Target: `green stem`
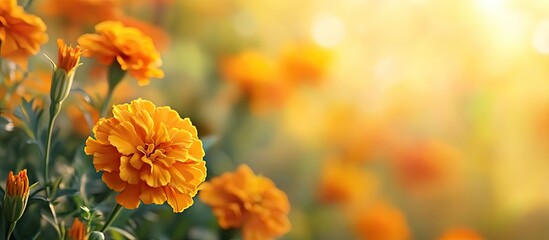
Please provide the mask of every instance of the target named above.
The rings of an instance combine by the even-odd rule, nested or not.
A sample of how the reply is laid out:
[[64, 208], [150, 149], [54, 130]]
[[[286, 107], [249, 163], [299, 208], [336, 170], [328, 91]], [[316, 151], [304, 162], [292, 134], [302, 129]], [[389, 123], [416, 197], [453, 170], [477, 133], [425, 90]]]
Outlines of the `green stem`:
[[109, 66], [108, 71], [107, 77], [108, 83], [108, 91], [107, 96], [105, 100], [102, 105], [100, 118], [106, 117], [107, 113], [107, 112], [110, 108], [110, 104], [112, 101], [114, 91], [116, 87], [122, 80], [126, 74], [126, 71], [122, 70], [122, 69], [118, 61], [113, 61], [113, 63]]
[[49, 208], [52, 215], [53, 220], [55, 225], [55, 229], [59, 237], [61, 238], [61, 232], [55, 210], [53, 205], [49, 199], [47, 199]]
[[102, 107], [101, 106], [100, 118], [106, 117], [107, 112], [110, 107], [110, 104], [112, 101], [114, 91], [114, 87], [109, 86], [107, 96], [104, 101]]
[[53, 130], [54, 124], [58, 114], [59, 114], [61, 107], [61, 103], [57, 104], [55, 103], [51, 103], [50, 110], [50, 116], [48, 128], [48, 132], [46, 142], [45, 154], [44, 159], [44, 177], [46, 189], [46, 197], [49, 198], [50, 196], [50, 188], [49, 169], [49, 165], [51, 146], [51, 141]]
[[105, 224], [100, 231], [104, 233], [110, 226], [119, 214], [123, 208], [120, 204], [117, 204], [114, 208], [109, 217], [105, 223]]
[[7, 232], [6, 233], [6, 240], [9, 240], [13, 231], [14, 231], [15, 227], [17, 221], [13, 221], [15, 222], [9, 222], [9, 227]]
[[48, 132], [46, 142], [46, 146], [44, 158], [44, 175], [46, 195], [46, 201], [47, 199], [49, 209], [52, 215], [53, 220], [55, 224], [55, 229], [59, 236], [61, 236], [61, 231], [60, 233], [59, 225], [54, 207], [50, 200], [50, 196], [51, 192], [50, 191], [51, 185], [49, 177], [49, 165], [51, 146], [51, 140], [55, 121], [60, 112], [62, 103], [58, 103], [52, 102], [50, 106], [50, 116], [48, 128]]

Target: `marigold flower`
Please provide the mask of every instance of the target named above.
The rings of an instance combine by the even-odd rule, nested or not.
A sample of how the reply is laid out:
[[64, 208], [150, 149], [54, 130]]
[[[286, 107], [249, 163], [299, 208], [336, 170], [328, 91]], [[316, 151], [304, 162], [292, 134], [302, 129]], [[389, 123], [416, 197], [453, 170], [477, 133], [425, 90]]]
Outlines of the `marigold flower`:
[[69, 239], [76, 240], [86, 240], [88, 239], [86, 231], [86, 225], [77, 218], [75, 218], [73, 224], [68, 233], [68, 235]]
[[46, 26], [42, 20], [39, 17], [26, 13], [22, 7], [17, 5], [17, 0], [4, 0], [0, 5], [0, 31], [1, 51], [1, 56], [10, 59], [26, 70], [27, 64], [27, 58], [38, 53], [40, 49], [40, 46], [48, 40], [46, 33]]
[[397, 179], [406, 189], [415, 193], [424, 193], [442, 189], [452, 183], [454, 173], [456, 165], [461, 156], [460, 152], [453, 146], [441, 141], [435, 140], [429, 140], [427, 141], [421, 141], [405, 147], [401, 150], [397, 151], [397, 155], [394, 161], [394, 166]]
[[467, 228], [456, 228], [448, 230], [442, 235], [437, 239], [441, 240], [481, 240], [483, 239], [479, 234], [472, 230]]
[[125, 27], [121, 22], [113, 21], [104, 21], [95, 26], [97, 34], [85, 34], [79, 37], [78, 42], [85, 50], [84, 56], [91, 56], [96, 58], [101, 64], [110, 65], [116, 60], [122, 70], [127, 71], [138, 81], [138, 85], [143, 86], [149, 84], [149, 78], [163, 78], [164, 72], [159, 68], [162, 64], [160, 56], [155, 47], [151, 38], [145, 35], [137, 28], [129, 27]]
[[223, 229], [232, 228], [242, 228], [243, 239], [247, 240], [266, 239], [272, 239], [289, 231], [291, 226], [287, 217], [290, 207], [286, 194], [277, 188], [271, 180], [262, 176], [256, 176], [247, 165], [242, 165], [233, 173], [226, 173], [203, 184], [201, 188], [200, 199], [212, 208], [214, 213], [218, 219], [218, 223]]
[[128, 104], [115, 105], [113, 109], [113, 117], [100, 119], [93, 129], [94, 137], [88, 137], [85, 149], [86, 154], [93, 155], [93, 163], [97, 171], [103, 171], [102, 179], [109, 188], [119, 193], [116, 198], [117, 202], [124, 207], [130, 209], [138, 208], [140, 201], [146, 204], [162, 204], [167, 201], [172, 208], [174, 212], [181, 212], [193, 204], [192, 198], [197, 194], [197, 186], [205, 180], [206, 172], [202, 142], [198, 138], [196, 128], [188, 118], [182, 119], [177, 112], [168, 107], [157, 107], [150, 101], [138, 99]]
[[379, 203], [374, 206], [367, 208], [360, 212], [354, 226], [361, 239], [376, 240], [403, 240], [410, 239], [410, 232], [404, 216], [401, 211], [385, 203]]
[[27, 204], [28, 199], [29, 195], [29, 180], [27, 176], [27, 172], [25, 168], [16, 175], [14, 175], [12, 171], [9, 172], [6, 185], [6, 191], [4, 199], [4, 204], [3, 206], [5, 219], [9, 222], [15, 222], [22, 216]]

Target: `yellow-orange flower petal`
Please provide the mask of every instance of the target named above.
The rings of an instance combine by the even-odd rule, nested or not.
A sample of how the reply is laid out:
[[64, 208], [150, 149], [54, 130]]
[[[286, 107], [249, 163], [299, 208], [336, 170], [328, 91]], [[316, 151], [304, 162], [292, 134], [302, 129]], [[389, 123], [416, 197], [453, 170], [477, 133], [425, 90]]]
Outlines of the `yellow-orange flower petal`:
[[247, 165], [242, 165], [233, 173], [226, 173], [203, 184], [200, 195], [200, 199], [212, 208], [220, 226], [225, 229], [230, 228], [242, 228], [243, 239], [247, 240], [272, 239], [282, 235], [289, 231], [291, 227], [290, 223], [287, 217], [290, 207], [286, 194], [277, 188], [271, 180], [262, 176], [256, 176]]
[[1, 47], [1, 57], [7, 58], [13, 61], [26, 70], [28, 57], [37, 54], [40, 50], [40, 46], [48, 40], [46, 33], [46, 26], [42, 20], [38, 17], [25, 12], [22, 6], [17, 5], [17, 0], [4, 0], [0, 5], [0, 41], [2, 42]]
[[94, 156], [93, 163], [97, 171], [103, 171], [102, 179], [109, 188], [120, 193], [116, 198], [117, 202], [126, 208], [130, 209], [137, 208], [142, 200], [146, 204], [162, 204], [166, 201], [172, 207], [174, 212], [181, 212], [193, 203], [192, 197], [196, 195], [198, 185], [205, 180], [206, 172], [205, 162], [203, 161], [204, 153], [201, 142], [198, 138], [196, 129], [188, 119], [182, 119], [177, 112], [168, 107], [156, 107], [152, 102], [140, 99], [136, 99], [129, 104], [114, 105], [113, 117], [106, 119], [100, 119], [93, 129], [94, 137], [87, 138], [85, 150], [86, 154]]
[[105, 65], [109, 65], [117, 61], [122, 70], [126, 71], [138, 81], [138, 85], [143, 86], [148, 84], [150, 78], [163, 78], [164, 72], [159, 68], [162, 64], [160, 56], [153, 43], [152, 39], [144, 34], [136, 28], [124, 26], [121, 22], [115, 21], [105, 21], [96, 25], [96, 34], [85, 34], [79, 37], [78, 42], [85, 50], [84, 56], [94, 57], [101, 63]]

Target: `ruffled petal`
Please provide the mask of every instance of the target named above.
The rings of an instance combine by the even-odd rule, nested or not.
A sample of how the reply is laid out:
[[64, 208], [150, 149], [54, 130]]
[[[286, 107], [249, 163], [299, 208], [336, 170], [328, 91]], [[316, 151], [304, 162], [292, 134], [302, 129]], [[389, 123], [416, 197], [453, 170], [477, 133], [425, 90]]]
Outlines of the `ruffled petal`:
[[102, 179], [105, 184], [111, 189], [115, 191], [119, 192], [125, 189], [127, 183], [120, 178], [119, 176], [119, 172], [104, 172], [102, 175]]
[[138, 146], [143, 146], [144, 144], [141, 138], [137, 134], [133, 125], [128, 121], [124, 121], [119, 124], [111, 131], [108, 139], [111, 144], [116, 147], [121, 154], [128, 155], [139, 152], [137, 149]]
[[154, 188], [150, 187], [145, 184], [142, 184], [141, 191], [140, 199], [146, 204], [151, 204], [153, 203], [158, 205], [163, 204], [166, 200], [167, 198], [163, 188], [159, 187], [160, 188]]
[[[123, 156], [119, 159], [121, 160], [120, 169], [120, 175], [119, 175], [122, 180], [126, 181], [130, 184], [137, 184], [140, 182], [139, 171], [131, 166], [130, 161], [130, 157], [124, 156]], [[137, 158], [141, 157], [137, 154], [133, 154], [131, 158]]]
[[140, 203], [140, 201], [139, 197], [141, 193], [141, 186], [139, 185], [127, 184], [125, 188], [121, 193], [116, 196], [116, 199], [117, 203], [128, 209], [134, 209], [138, 207]]
[[166, 194], [168, 203], [172, 208], [173, 212], [177, 213], [181, 212], [193, 204], [193, 200], [192, 199], [189, 195], [181, 193], [171, 187], [165, 186], [163, 188]]

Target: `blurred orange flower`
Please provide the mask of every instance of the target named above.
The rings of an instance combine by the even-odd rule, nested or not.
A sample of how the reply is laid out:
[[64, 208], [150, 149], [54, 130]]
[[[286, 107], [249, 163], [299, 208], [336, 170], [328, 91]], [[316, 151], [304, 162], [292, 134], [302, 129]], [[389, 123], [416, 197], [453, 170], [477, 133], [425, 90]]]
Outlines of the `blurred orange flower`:
[[280, 59], [282, 68], [289, 80], [297, 82], [303, 82], [317, 84], [325, 75], [332, 58], [330, 51], [317, 45], [310, 43], [304, 43], [302, 44], [296, 44], [288, 46], [283, 53]]
[[202, 143], [198, 138], [196, 128], [188, 118], [182, 119], [177, 112], [168, 107], [156, 107], [152, 102], [140, 99], [136, 99], [129, 104], [115, 105], [113, 111], [113, 117], [100, 119], [93, 129], [94, 137], [88, 137], [85, 149], [86, 154], [94, 156], [93, 163], [97, 171], [103, 171], [102, 179], [109, 188], [120, 193], [116, 198], [117, 202], [126, 208], [131, 209], [137, 208], [142, 200], [144, 204], [162, 204], [167, 201], [172, 208], [174, 212], [181, 212], [193, 204], [192, 198], [197, 194], [197, 186], [205, 180], [206, 172]]
[[355, 223], [355, 229], [361, 239], [374, 240], [403, 240], [410, 239], [410, 232], [405, 218], [401, 211], [385, 203], [379, 203], [374, 206], [364, 209], [359, 215]]
[[3, 109], [2, 114], [13, 111], [21, 102], [22, 98], [28, 101], [35, 98], [35, 107], [39, 108], [43, 108], [44, 103], [43, 98], [49, 95], [51, 83], [51, 72], [39, 71], [31, 72], [27, 74], [20, 71], [14, 71], [13, 77], [8, 77], [1, 81], [0, 82], [0, 103]]
[[120, 65], [122, 70], [127, 71], [137, 80], [139, 86], [146, 86], [149, 82], [149, 78], [160, 78], [164, 77], [164, 72], [159, 68], [162, 64], [159, 54], [155, 47], [151, 38], [145, 35], [137, 28], [129, 27], [125, 27], [121, 22], [113, 21], [104, 21], [95, 26], [97, 34], [84, 34], [78, 38], [78, 42], [85, 50], [84, 55], [90, 57], [95, 57], [101, 64], [110, 65], [116, 60]]
[[397, 178], [402, 185], [409, 190], [416, 191], [426, 191], [433, 190], [438, 187], [447, 186], [450, 182], [453, 176], [453, 172], [457, 162], [460, 158], [460, 152], [452, 146], [444, 142], [435, 140], [417, 142], [404, 148], [396, 153], [397, 155], [394, 161], [394, 166]]
[[[46, 15], [55, 16], [55, 17], [64, 19], [69, 24], [77, 26], [81, 26], [84, 24], [94, 24], [101, 21], [112, 19], [119, 11], [122, 0], [49, 0], [40, 5], [40, 10]], [[81, 10], [85, 9], [85, 11]]]
[[481, 240], [483, 239], [479, 234], [472, 230], [467, 228], [455, 228], [447, 231], [440, 237], [437, 239], [442, 240]]
[[[99, 111], [92, 105], [83, 100], [78, 100], [75, 104], [71, 104], [67, 106], [66, 111], [75, 132], [76, 133], [81, 136], [86, 136], [90, 135], [90, 126], [88, 123], [89, 120], [93, 126], [99, 119]], [[84, 112], [86, 112], [90, 115], [86, 116]], [[91, 119], [87, 119], [88, 116]]]
[[250, 106], [255, 113], [263, 113], [280, 106], [286, 99], [289, 90], [287, 84], [279, 77], [274, 64], [269, 58], [256, 51], [248, 50], [224, 60], [221, 67], [222, 74], [225, 79], [238, 85], [250, 100]]
[[326, 203], [342, 203], [363, 202], [368, 197], [373, 195], [377, 186], [377, 179], [373, 176], [355, 164], [354, 164], [336, 159], [329, 159], [325, 161], [320, 174], [320, 178], [318, 186], [318, 194], [321, 202]]
[[27, 58], [38, 53], [40, 50], [40, 46], [45, 43], [48, 39], [46, 32], [46, 26], [40, 18], [34, 15], [29, 14], [24, 11], [23, 7], [18, 5], [16, 0], [4, 0], [0, 5], [0, 17], [1, 21], [0, 30], [1, 52], [1, 57], [7, 58], [13, 61], [23, 68], [27, 69]]
[[201, 200], [212, 208], [214, 213], [218, 219], [218, 223], [223, 229], [234, 228], [242, 228], [243, 239], [248, 240], [272, 239], [286, 233], [290, 230], [290, 223], [287, 217], [290, 207], [286, 194], [277, 188], [271, 180], [262, 176], [256, 176], [250, 168], [246, 165], [242, 165], [233, 173], [225, 173], [222, 175], [202, 184], [200, 196]]
[[69, 239], [76, 240], [87, 240], [88, 238], [86, 232], [86, 225], [83, 223], [77, 218], [75, 218], [73, 224], [68, 233], [68, 234]]

